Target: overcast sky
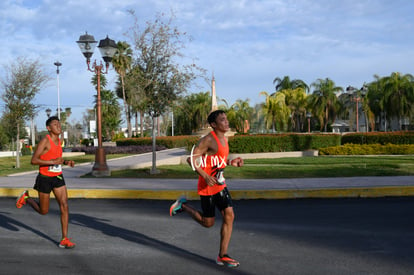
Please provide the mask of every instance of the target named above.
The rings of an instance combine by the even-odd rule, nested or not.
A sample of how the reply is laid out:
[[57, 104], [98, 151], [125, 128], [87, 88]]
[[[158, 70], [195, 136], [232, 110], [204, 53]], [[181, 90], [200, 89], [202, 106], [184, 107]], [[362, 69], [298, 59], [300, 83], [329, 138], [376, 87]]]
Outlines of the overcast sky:
[[[259, 95], [260, 91], [274, 92], [273, 78], [288, 76], [292, 79], [302, 79], [309, 85], [319, 78], [329, 77], [339, 86], [345, 87], [349, 85], [360, 87], [366, 82], [374, 80], [373, 75], [387, 76], [394, 72], [413, 74], [414, 48], [414, 1], [408, 0], [331, 0], [262, 0], [251, 1], [237, 0], [188, 0], [174, 1], [152, 0], [101, 0], [97, 1], [83, 0], [1, 0], [0, 5], [0, 51], [2, 55], [0, 64], [10, 65], [18, 56], [40, 61], [52, 79], [36, 98], [36, 103], [42, 106], [36, 121], [41, 129], [46, 118], [45, 109], [50, 108], [55, 110], [57, 106], [57, 90], [56, 67], [52, 64], [58, 60], [63, 64], [60, 69], [60, 104], [62, 108], [71, 107], [73, 114], [69, 121], [81, 121], [83, 110], [93, 106], [94, 87], [90, 84], [93, 73], [86, 71], [85, 60], [75, 41], [86, 31], [98, 40], [108, 36], [116, 41], [122, 40], [133, 44], [125, 34], [134, 23], [127, 11], [134, 10], [140, 26], [144, 26], [146, 21], [155, 19], [156, 13], [173, 11], [176, 18], [173, 25], [193, 36], [192, 42], [186, 44], [185, 55], [197, 59], [197, 64], [206, 70], [209, 78], [214, 72], [217, 96], [231, 104], [238, 99], [250, 99], [251, 105], [265, 101]], [[189, 92], [210, 91], [209, 82], [199, 81], [200, 87]], [[113, 87], [116, 77], [113, 71], [107, 76], [109, 87]], [[93, 59], [101, 60], [101, 56], [96, 48]], [[4, 78], [4, 66], [0, 70], [0, 77]], [[0, 107], [5, 108], [2, 101]]]

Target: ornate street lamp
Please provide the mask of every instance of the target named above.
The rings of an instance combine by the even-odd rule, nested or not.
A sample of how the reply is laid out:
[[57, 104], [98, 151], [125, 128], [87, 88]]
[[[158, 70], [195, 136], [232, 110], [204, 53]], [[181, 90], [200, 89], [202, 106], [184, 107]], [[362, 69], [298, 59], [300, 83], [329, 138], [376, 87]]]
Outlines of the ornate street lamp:
[[[346, 90], [352, 97], [352, 101], [355, 101], [356, 103], [356, 132], [359, 132], [359, 102], [363, 100], [364, 99], [360, 97], [357, 89], [351, 86], [347, 86]], [[360, 90], [361, 95], [364, 96], [365, 96], [366, 90], [365, 84]]]
[[83, 55], [85, 56], [87, 64], [87, 69], [92, 72], [94, 72], [97, 77], [97, 124], [98, 146], [95, 156], [95, 163], [92, 170], [92, 175], [97, 176], [110, 176], [110, 171], [107, 165], [106, 160], [105, 152], [102, 146], [102, 127], [101, 120], [102, 120], [101, 109], [100, 77], [101, 73], [105, 74], [108, 73], [108, 69], [113, 56], [117, 50], [116, 41], [109, 39], [108, 35], [104, 40], [100, 40], [98, 47], [101, 53], [103, 59], [105, 63], [105, 72], [103, 68], [102, 60], [99, 65], [94, 61], [92, 66], [90, 66], [90, 60], [93, 54], [95, 47], [97, 43], [92, 35], [90, 35], [86, 32], [85, 34], [80, 36], [79, 40], [77, 42], [80, 49]]
[[48, 108], [45, 110], [48, 118], [50, 117], [52, 110], [49, 108]]

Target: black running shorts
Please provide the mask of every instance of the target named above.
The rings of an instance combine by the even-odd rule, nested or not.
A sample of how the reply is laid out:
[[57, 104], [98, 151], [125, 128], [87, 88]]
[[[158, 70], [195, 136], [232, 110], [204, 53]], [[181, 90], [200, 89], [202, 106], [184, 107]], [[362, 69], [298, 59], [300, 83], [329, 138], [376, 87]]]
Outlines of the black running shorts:
[[62, 174], [58, 176], [52, 177], [47, 176], [39, 174], [38, 175], [36, 179], [35, 184], [33, 188], [38, 191], [44, 193], [48, 193], [49, 195], [51, 191], [55, 188], [61, 187], [65, 185], [65, 181]]
[[214, 195], [208, 196], [200, 196], [201, 201], [201, 205], [204, 217], [215, 217], [215, 208], [217, 207], [218, 210], [221, 211], [229, 207], [233, 207], [233, 205], [232, 200], [227, 188], [224, 188], [222, 191]]

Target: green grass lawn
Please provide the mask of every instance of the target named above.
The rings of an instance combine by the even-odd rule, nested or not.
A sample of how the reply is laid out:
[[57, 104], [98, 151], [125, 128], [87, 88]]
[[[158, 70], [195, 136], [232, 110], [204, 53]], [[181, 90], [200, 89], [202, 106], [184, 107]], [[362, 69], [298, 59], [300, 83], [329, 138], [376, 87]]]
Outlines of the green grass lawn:
[[[365, 176], [397, 176], [414, 175], [414, 156], [378, 156], [372, 157], [334, 156], [320, 156], [318, 157], [288, 158], [267, 159], [245, 160], [245, 165], [239, 168], [233, 167], [227, 167], [225, 173], [225, 177], [229, 179], [234, 178], [247, 178], [251, 179], [270, 178], [295, 178], [318, 177], [342, 177]], [[111, 177], [148, 178], [198, 178], [188, 165], [172, 165], [170, 166], [161, 166], [157, 167], [160, 173], [155, 175], [151, 175], [148, 168], [116, 171], [111, 171]]]
[[[234, 178], [248, 178], [252, 179], [269, 178], [294, 178], [317, 177], [341, 177], [364, 176], [395, 176], [414, 175], [414, 156], [374, 156], [370, 157], [348, 156], [320, 156], [316, 157], [286, 158], [245, 160], [245, 166], [239, 168], [233, 167], [227, 167], [225, 173], [225, 177], [229, 179]], [[188, 165], [172, 165], [170, 166], [160, 166], [156, 168], [161, 172], [155, 175], [149, 174], [150, 168], [136, 169], [116, 171], [111, 171], [111, 177], [146, 178], [185, 178], [196, 179], [197, 175], [191, 169]], [[6, 176], [11, 174], [34, 170], [38, 170], [38, 167], [30, 164], [31, 156], [22, 156], [20, 160], [21, 168], [14, 168], [16, 162], [15, 157], [8, 157], [0, 158], [0, 176]], [[96, 156], [92, 155], [85, 155], [71, 158], [77, 163], [94, 162]], [[108, 154], [106, 159], [121, 157], [126, 155]]]

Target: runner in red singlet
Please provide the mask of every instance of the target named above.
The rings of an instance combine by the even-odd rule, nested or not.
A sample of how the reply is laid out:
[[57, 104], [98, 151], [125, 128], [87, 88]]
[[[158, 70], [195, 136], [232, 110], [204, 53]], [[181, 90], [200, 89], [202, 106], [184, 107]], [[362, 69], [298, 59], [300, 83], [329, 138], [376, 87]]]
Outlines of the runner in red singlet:
[[61, 216], [61, 222], [62, 238], [59, 244], [60, 248], [72, 248], [76, 245], [67, 237], [69, 216], [67, 188], [62, 173], [62, 164], [68, 165], [74, 167], [74, 160], [64, 160], [62, 157], [62, 146], [59, 137], [61, 133], [61, 126], [58, 117], [52, 116], [46, 122], [46, 127], [50, 133], [40, 141], [32, 157], [31, 163], [34, 165], [39, 165], [39, 172], [33, 189], [38, 190], [39, 203], [30, 197], [27, 189], [16, 199], [16, 207], [20, 208], [27, 203], [37, 212], [42, 215], [47, 214], [49, 210], [50, 194], [52, 190], [59, 205]]
[[219, 254], [215, 262], [220, 265], [225, 265], [229, 267], [235, 267], [239, 266], [239, 262], [229, 256], [227, 251], [232, 232], [234, 217], [233, 205], [230, 194], [226, 187], [225, 180], [223, 173], [225, 167], [228, 165], [239, 167], [243, 165], [243, 160], [239, 158], [228, 160], [229, 148], [225, 134], [229, 129], [229, 125], [225, 111], [218, 110], [211, 113], [208, 118], [209, 123], [214, 130], [201, 139], [198, 144], [193, 150], [192, 155], [188, 158], [188, 162], [199, 175], [198, 186], [198, 193], [200, 196], [202, 212], [197, 210], [188, 204], [186, 199], [182, 197], [172, 204], [170, 208], [170, 214], [171, 216], [184, 211], [190, 214], [192, 218], [203, 226], [210, 227], [214, 225], [215, 219], [215, 207], [219, 210], [223, 217], [223, 222], [221, 228], [221, 234]]

